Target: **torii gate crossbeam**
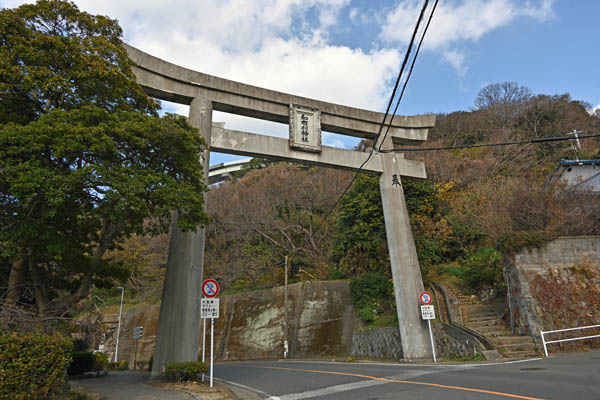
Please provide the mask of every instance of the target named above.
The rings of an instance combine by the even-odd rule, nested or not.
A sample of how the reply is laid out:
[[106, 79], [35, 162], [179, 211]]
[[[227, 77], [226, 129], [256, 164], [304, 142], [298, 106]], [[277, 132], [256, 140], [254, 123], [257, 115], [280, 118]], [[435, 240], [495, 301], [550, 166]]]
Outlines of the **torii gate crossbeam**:
[[[357, 171], [368, 157], [366, 153], [323, 146], [320, 142], [321, 130], [375, 140], [385, 114], [325, 102], [265, 89], [197, 72], [163, 61], [130, 46], [125, 46], [134, 64], [133, 69], [138, 82], [149, 95], [160, 99], [190, 105], [189, 123], [197, 128], [210, 146], [203, 156], [205, 181], [208, 182], [210, 150], [233, 154], [262, 157]], [[403, 154], [375, 153], [361, 169], [379, 175], [380, 186], [404, 359], [427, 359], [432, 355], [427, 326], [420, 318], [418, 295], [424, 289], [400, 176], [427, 178], [423, 162], [404, 159]], [[161, 375], [165, 363], [197, 360], [200, 325], [199, 295], [203, 268], [205, 231], [201, 226], [196, 233], [183, 233], [174, 225], [170, 246], [151, 376]], [[213, 110], [290, 124], [290, 140], [230, 130], [211, 122]], [[383, 144], [387, 149], [399, 144], [412, 144], [426, 141], [428, 129], [434, 125], [435, 115], [395, 116], [387, 138]]]

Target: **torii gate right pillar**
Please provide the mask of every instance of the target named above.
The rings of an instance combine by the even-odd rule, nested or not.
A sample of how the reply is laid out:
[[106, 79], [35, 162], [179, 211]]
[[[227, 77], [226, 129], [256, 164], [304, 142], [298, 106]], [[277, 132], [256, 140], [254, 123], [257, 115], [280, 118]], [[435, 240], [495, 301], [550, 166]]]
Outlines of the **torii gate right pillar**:
[[[396, 304], [404, 359], [414, 360], [432, 358], [432, 352], [427, 325], [420, 317], [420, 312], [418, 296], [424, 289], [423, 283], [401, 180], [402, 172], [399, 167], [403, 155], [392, 153], [382, 153], [383, 172], [380, 176], [380, 188], [391, 266]], [[386, 147], [392, 146], [391, 139]]]

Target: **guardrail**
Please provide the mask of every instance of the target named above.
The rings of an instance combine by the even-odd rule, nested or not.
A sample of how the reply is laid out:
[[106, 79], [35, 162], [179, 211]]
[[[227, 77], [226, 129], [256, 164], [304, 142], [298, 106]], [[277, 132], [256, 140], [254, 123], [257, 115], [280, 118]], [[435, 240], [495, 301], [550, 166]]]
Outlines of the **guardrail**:
[[600, 335], [596, 335], [581, 337], [572, 338], [547, 341], [545, 340], [544, 335], [547, 334], [562, 332], [570, 331], [587, 329], [596, 328], [600, 328], [600, 325], [591, 325], [593, 326], [588, 326], [572, 328], [558, 330], [548, 331], [540, 331], [544, 349], [545, 355], [548, 358], [547, 344], [572, 341], [578, 340], [582, 340], [594, 338], [600, 338]]

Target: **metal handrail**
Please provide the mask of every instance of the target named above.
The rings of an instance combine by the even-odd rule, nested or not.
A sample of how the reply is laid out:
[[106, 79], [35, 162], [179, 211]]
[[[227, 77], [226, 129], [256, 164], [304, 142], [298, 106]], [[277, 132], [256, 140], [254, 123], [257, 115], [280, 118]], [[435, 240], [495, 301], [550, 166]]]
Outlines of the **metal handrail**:
[[594, 338], [600, 338], [600, 335], [596, 335], [581, 337], [572, 338], [556, 340], [548, 341], [545, 340], [544, 335], [547, 334], [562, 332], [578, 330], [596, 328], [600, 328], [600, 325], [591, 325], [593, 326], [588, 326], [572, 328], [563, 329], [559, 330], [545, 331], [540, 331], [541, 337], [543, 344], [545, 355], [548, 358], [547, 344], [572, 341], [578, 340], [582, 340]]

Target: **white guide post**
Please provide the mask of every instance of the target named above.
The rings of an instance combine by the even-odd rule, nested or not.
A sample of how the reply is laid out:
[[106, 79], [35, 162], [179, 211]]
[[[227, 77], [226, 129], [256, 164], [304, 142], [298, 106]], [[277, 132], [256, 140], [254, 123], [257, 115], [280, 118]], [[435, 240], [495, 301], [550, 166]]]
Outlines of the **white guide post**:
[[432, 351], [434, 363], [437, 363], [436, 356], [434, 341], [431, 326], [431, 320], [428, 320], [428, 325], [431, 342]]
[[[206, 318], [202, 318], [203, 322], [202, 344], [202, 361], [204, 364], [205, 360], [205, 351], [206, 331]], [[204, 382], [204, 373], [202, 373], [202, 382]]]
[[211, 345], [210, 354], [210, 386], [212, 389], [213, 385], [213, 359], [214, 339], [214, 320], [215, 319], [211, 318], [211, 342], [210, 347]]

